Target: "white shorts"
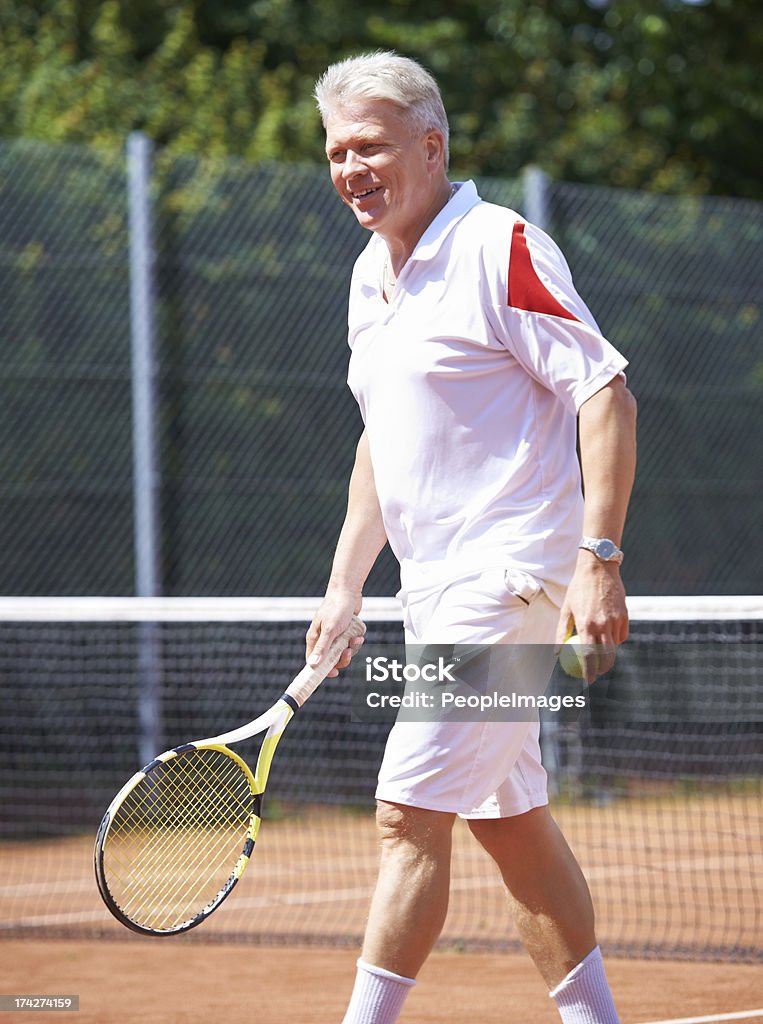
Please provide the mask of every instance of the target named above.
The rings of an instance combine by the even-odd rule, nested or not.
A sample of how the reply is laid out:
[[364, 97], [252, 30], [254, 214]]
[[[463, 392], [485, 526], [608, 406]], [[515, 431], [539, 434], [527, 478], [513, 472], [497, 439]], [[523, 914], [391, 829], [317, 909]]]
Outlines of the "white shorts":
[[[545, 769], [541, 766], [538, 721], [397, 721], [389, 733], [375, 797], [384, 801], [455, 813], [464, 818], [497, 818], [521, 814], [548, 802]], [[560, 611], [531, 576], [515, 570], [490, 569], [414, 592], [400, 592], [405, 607], [406, 643], [416, 644], [482, 644], [503, 643], [547, 645], [542, 657], [533, 656], [532, 665], [546, 677], [539, 681], [537, 692], [543, 692], [554, 667], [553, 643]]]

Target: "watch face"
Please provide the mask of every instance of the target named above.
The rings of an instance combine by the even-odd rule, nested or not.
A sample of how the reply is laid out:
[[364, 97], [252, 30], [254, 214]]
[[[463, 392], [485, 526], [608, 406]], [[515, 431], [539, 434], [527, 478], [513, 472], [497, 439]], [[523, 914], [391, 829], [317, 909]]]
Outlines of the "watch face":
[[600, 558], [604, 560], [608, 560], [612, 558], [618, 553], [618, 549], [614, 543], [608, 539], [602, 539], [596, 542], [594, 553]]

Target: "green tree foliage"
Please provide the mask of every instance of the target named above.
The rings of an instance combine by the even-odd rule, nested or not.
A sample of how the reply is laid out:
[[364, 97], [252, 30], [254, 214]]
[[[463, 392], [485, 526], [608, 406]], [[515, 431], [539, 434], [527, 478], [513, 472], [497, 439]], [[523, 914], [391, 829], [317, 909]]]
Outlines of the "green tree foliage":
[[667, 192], [713, 193], [760, 198], [763, 194], [759, 168], [759, 140], [763, 119], [763, 87], [758, 73], [763, 31], [757, 0], [533, 0], [452, 0], [446, 7], [433, 0], [391, 0], [382, 7], [362, 0], [95, 0], [0, 0], [0, 134], [121, 146], [126, 133], [139, 127], [172, 152], [298, 161], [322, 158], [322, 136], [311, 97], [313, 79], [334, 59], [366, 50], [391, 47], [422, 60], [435, 72], [442, 85], [453, 128], [453, 163], [455, 172], [510, 177], [533, 161], [557, 178]]

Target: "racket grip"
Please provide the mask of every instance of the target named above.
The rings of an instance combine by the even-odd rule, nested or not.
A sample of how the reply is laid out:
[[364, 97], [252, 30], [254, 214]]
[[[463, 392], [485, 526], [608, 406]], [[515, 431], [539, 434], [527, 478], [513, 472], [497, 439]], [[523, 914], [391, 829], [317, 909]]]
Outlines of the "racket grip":
[[366, 627], [363, 622], [354, 615], [347, 629], [333, 641], [320, 663], [316, 666], [307, 665], [286, 689], [285, 694], [292, 698], [300, 706], [309, 698], [323, 681], [334, 666], [352, 639], [364, 635]]

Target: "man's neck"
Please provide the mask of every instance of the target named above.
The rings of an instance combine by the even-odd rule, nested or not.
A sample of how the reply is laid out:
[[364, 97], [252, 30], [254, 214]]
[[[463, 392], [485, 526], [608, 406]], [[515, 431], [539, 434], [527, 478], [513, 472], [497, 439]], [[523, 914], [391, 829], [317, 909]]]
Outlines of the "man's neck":
[[393, 235], [387, 235], [380, 231], [379, 235], [385, 240], [389, 254], [389, 264], [393, 282], [399, 274], [425, 232], [453, 195], [455, 189], [447, 179], [445, 177], [434, 193], [431, 201], [420, 216], [407, 226], [404, 232]]

